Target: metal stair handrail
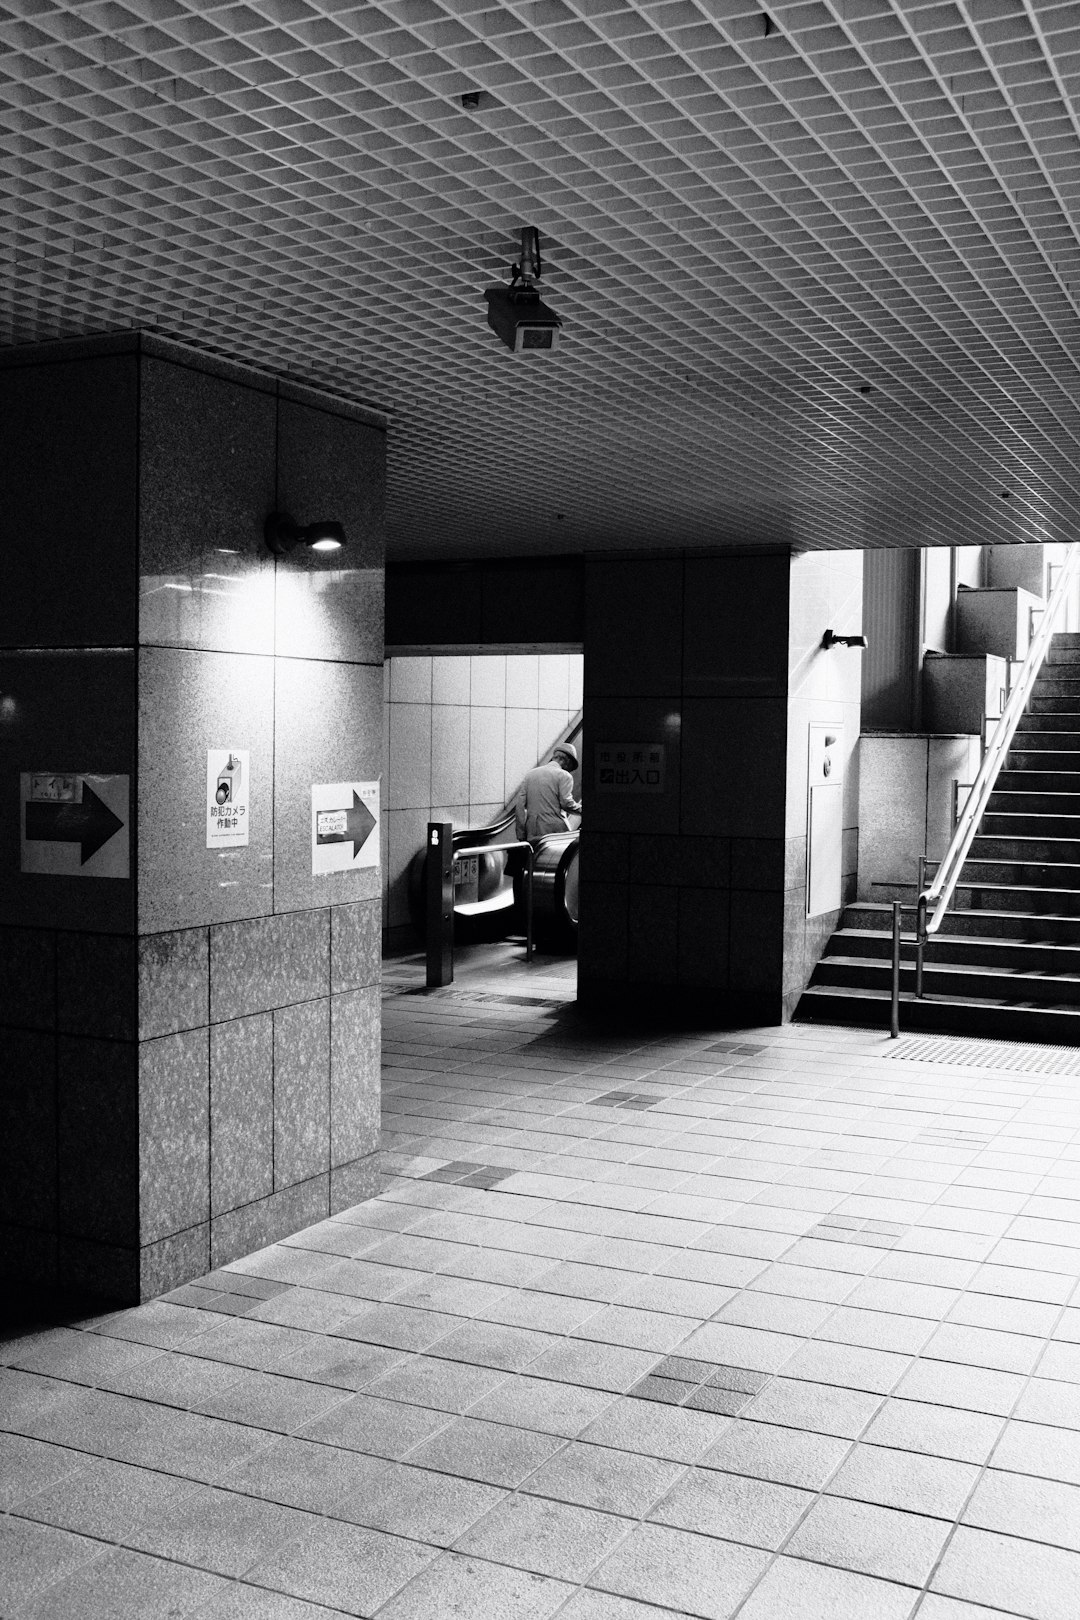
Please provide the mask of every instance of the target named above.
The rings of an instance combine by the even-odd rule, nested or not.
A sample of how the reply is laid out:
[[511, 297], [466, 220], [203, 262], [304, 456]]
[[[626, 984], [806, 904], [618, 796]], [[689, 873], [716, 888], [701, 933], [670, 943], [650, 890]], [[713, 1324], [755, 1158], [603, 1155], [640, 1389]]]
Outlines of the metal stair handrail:
[[1080, 567], [1080, 544], [1070, 544], [1063, 568], [1046, 605], [1017, 679], [990, 738], [978, 773], [970, 790], [947, 852], [933, 880], [918, 896], [916, 922], [916, 996], [922, 995], [922, 951], [930, 936], [938, 932], [952, 898], [964, 864], [1020, 720], [1027, 707], [1036, 678], [1040, 672], [1057, 621]]

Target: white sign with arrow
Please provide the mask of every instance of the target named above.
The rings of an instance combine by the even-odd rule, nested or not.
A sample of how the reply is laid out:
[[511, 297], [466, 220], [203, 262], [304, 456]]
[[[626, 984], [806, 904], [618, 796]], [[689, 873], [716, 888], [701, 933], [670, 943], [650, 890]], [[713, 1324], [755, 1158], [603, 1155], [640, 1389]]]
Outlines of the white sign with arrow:
[[354, 782], [312, 785], [312, 874], [317, 875], [378, 866], [380, 861], [379, 830], [379, 780], [372, 782]]
[[24, 873], [86, 877], [127, 878], [130, 872], [130, 776], [72, 772], [29, 772], [20, 774], [21, 828], [20, 870]]

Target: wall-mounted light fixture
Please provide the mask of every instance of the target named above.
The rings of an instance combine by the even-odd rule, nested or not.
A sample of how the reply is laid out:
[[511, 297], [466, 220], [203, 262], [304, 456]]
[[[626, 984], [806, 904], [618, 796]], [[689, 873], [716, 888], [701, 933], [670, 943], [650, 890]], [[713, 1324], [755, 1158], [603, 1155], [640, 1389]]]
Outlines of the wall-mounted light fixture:
[[286, 555], [300, 543], [318, 552], [328, 552], [340, 550], [346, 543], [345, 531], [341, 523], [333, 520], [316, 521], [304, 527], [298, 526], [290, 516], [282, 513], [273, 513], [265, 520], [264, 535], [269, 549], [276, 555]]
[[865, 635], [845, 635], [837, 634], [830, 628], [825, 633], [821, 644], [822, 648], [827, 650], [836, 645], [857, 648], [866, 648], [868, 644]]

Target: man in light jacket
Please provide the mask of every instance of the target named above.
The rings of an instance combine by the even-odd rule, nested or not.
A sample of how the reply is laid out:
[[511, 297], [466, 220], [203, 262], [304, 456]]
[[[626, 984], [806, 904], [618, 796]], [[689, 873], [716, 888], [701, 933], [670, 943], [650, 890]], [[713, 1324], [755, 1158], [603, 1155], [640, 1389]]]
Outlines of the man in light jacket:
[[514, 806], [518, 838], [535, 842], [543, 836], [568, 830], [568, 812], [581, 812], [581, 804], [573, 797], [573, 779], [571, 773], [578, 765], [578, 757], [573, 745], [565, 743], [558, 746], [547, 763], [539, 765], [527, 774], [517, 795]]

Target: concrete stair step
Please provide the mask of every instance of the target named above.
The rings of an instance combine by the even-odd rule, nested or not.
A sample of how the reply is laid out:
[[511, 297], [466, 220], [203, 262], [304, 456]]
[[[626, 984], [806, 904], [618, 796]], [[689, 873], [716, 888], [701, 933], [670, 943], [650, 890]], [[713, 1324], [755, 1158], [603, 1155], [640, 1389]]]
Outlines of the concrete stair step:
[[986, 910], [1006, 912], [1010, 910], [1069, 918], [1080, 915], [1080, 898], [1072, 888], [1060, 889], [1042, 885], [1011, 883], [971, 882], [963, 875], [954, 892], [954, 909], [978, 911]]
[[1006, 758], [1004, 771], [1010, 774], [1021, 772], [1039, 772], [1070, 773], [1080, 781], [1080, 749], [1068, 749], [1052, 747], [1032, 747], [1026, 742], [1019, 746], [1015, 739]]
[[[998, 834], [989, 829], [980, 832], [974, 839], [971, 846], [971, 858], [979, 861], [1002, 860], [1021, 863], [1061, 864], [1076, 865], [1080, 871], [1080, 834], [1072, 839], [1032, 833], [1032, 819], [1023, 818], [1026, 833]], [[980, 827], [985, 828], [988, 817], [984, 817]]]
[[[1034, 1005], [1080, 1006], [1080, 975], [1054, 974], [1036, 971], [1022, 972], [1012, 968], [981, 964], [954, 965], [939, 963], [929, 955], [924, 963], [924, 984], [927, 994], [1013, 1001]], [[811, 984], [842, 988], [891, 988], [891, 959], [878, 961], [867, 957], [831, 955], [822, 958], [812, 975]], [[914, 946], [909, 944], [901, 973], [914, 971]]]
[[[1018, 909], [968, 909], [947, 912], [936, 938], [959, 937], [990, 937], [1046, 944], [1080, 944], [1080, 916], [1022, 911]], [[844, 910], [841, 919], [843, 929], [872, 929], [891, 932], [891, 906], [866, 901], [850, 903]], [[903, 929], [910, 934], [915, 927], [915, 909], [913, 905], [905, 905], [902, 914]]]
[[1080, 849], [1080, 813], [1072, 815], [988, 810], [983, 816], [976, 842], [983, 837], [1011, 839], [1062, 840], [1075, 843]]
[[1080, 778], [1075, 771], [1041, 768], [1037, 765], [1025, 764], [1022, 768], [1010, 758], [998, 776], [995, 792], [1017, 792], [1039, 794], [1064, 793], [1074, 794], [1080, 791]]
[[[938, 933], [927, 943], [925, 959], [940, 967], [986, 966], [1023, 973], [1031, 972], [1080, 976], [1080, 939], [1073, 943], [1016, 940], [990, 935], [959, 935]], [[835, 953], [842, 957], [880, 961], [891, 967], [891, 929], [841, 928], [833, 935], [824, 962]], [[911, 960], [912, 944], [908, 936], [903, 941], [903, 959]]]
[[1028, 792], [1002, 787], [1000, 775], [998, 785], [990, 796], [987, 814], [1001, 813], [1064, 816], [1080, 816], [1080, 792]]
[[[1080, 1044], [1080, 1010], [1069, 1007], [1024, 1007], [990, 998], [933, 996], [918, 1001], [910, 991], [903, 991], [900, 1000], [900, 1031], [953, 1032], [979, 1036], [1071, 1045]], [[891, 1015], [891, 994], [878, 990], [848, 988], [841, 991], [810, 985], [801, 999], [795, 1015], [798, 1020], [836, 1023], [888, 1029]]]
[[1080, 708], [1080, 682], [1076, 693], [1065, 693], [1054, 696], [1040, 692], [1037, 687], [1033, 691], [1025, 715], [1030, 718], [1040, 715], [1051, 715], [1055, 714], [1072, 715]]
[[1074, 863], [984, 858], [974, 853], [965, 862], [960, 875], [960, 883], [968, 887], [981, 885], [1006, 886], [1027, 886], [1073, 892], [1072, 908], [1080, 915], [1080, 865]]
[[1026, 711], [1018, 724], [1015, 737], [1030, 737], [1035, 734], [1057, 734], [1069, 736], [1080, 734], [1080, 712], [1059, 710], [1047, 713]]

